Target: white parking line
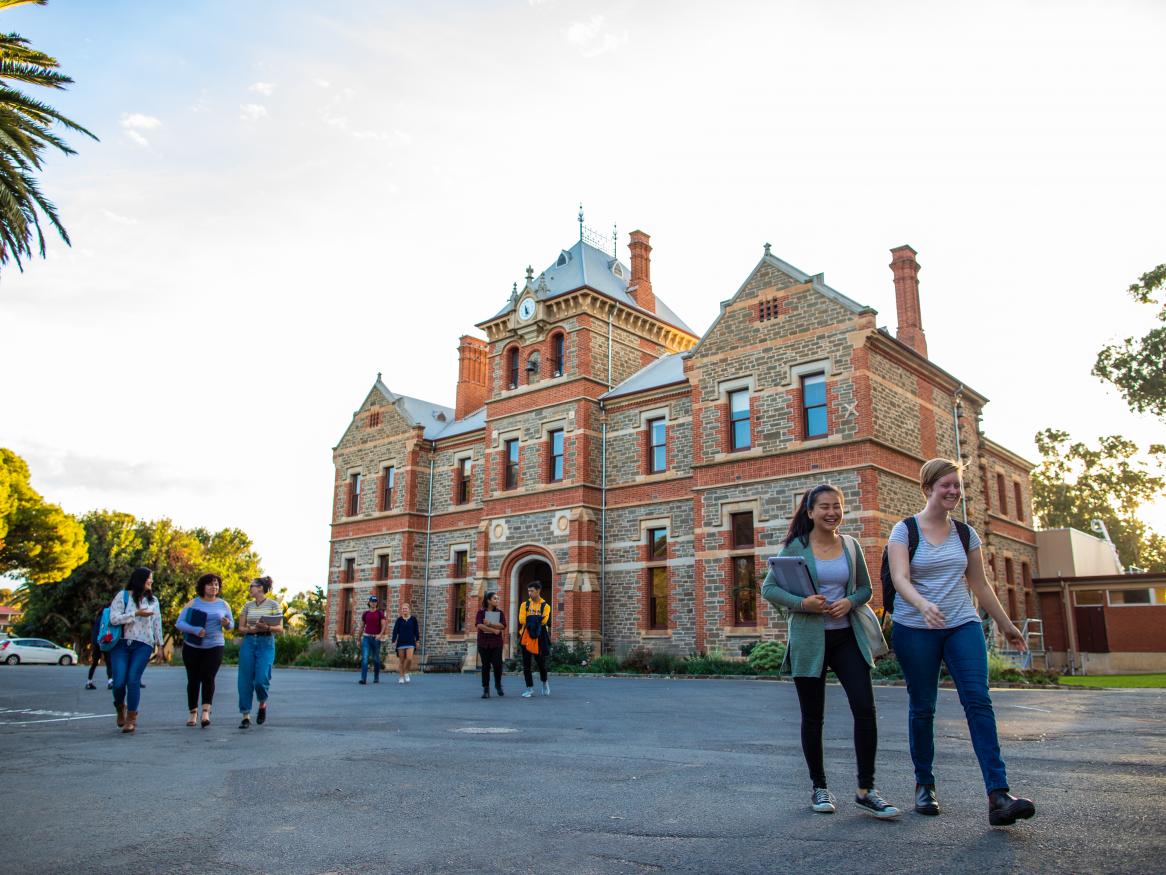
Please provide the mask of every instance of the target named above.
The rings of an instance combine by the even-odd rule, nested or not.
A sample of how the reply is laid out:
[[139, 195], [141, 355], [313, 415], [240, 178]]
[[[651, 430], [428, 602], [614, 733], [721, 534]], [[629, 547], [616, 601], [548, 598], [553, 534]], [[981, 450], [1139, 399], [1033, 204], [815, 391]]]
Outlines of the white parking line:
[[[5, 708], [0, 710], [0, 726], [20, 726], [54, 722], [65, 722], [77, 720], [94, 719], [109, 715], [30, 708]], [[21, 719], [4, 719], [4, 715], [39, 717], [46, 719], [25, 720]]]
[[0, 727], [5, 726], [22, 726], [45, 723], [70, 721], [101, 718], [111, 716], [109, 715], [80, 715], [76, 716], [25, 721], [23, 720], [0, 721]]

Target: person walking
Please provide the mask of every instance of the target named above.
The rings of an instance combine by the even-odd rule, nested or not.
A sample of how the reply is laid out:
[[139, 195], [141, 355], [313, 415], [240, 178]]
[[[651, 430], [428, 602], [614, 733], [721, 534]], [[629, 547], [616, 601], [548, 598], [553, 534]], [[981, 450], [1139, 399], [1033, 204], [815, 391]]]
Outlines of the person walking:
[[274, 599], [268, 597], [272, 587], [272, 580], [269, 576], [254, 579], [249, 587], [250, 601], [245, 604], [240, 615], [238, 628], [244, 637], [240, 648], [237, 675], [237, 681], [241, 719], [239, 729], [249, 729], [251, 725], [250, 713], [254, 696], [258, 701], [256, 724], [263, 725], [267, 718], [270, 683], [275, 654], [274, 634], [284, 631], [282, 609]]
[[109, 653], [101, 649], [99, 638], [103, 615], [108, 608], [101, 608], [94, 618], [91, 630], [91, 660], [85, 689], [92, 690], [96, 689], [93, 679], [98, 665], [104, 663], [107, 680], [107, 689], [112, 689], [113, 685], [112, 672], [110, 662]]
[[182, 657], [187, 676], [187, 697], [189, 716], [186, 726], [194, 727], [198, 721], [197, 714], [201, 692], [201, 728], [210, 727], [216, 677], [222, 663], [225, 644], [224, 631], [232, 629], [234, 624], [233, 614], [227, 602], [219, 597], [222, 585], [221, 579], [217, 574], [209, 573], [201, 576], [196, 583], [196, 597], [180, 612], [175, 627], [184, 634]]
[[1033, 801], [1012, 796], [1000, 749], [994, 712], [988, 688], [987, 648], [972, 595], [995, 621], [1009, 642], [1018, 650], [1028, 649], [1024, 637], [1007, 615], [984, 574], [981, 540], [975, 529], [950, 517], [962, 500], [962, 466], [948, 459], [931, 459], [920, 468], [920, 485], [927, 504], [919, 514], [895, 524], [886, 550], [895, 593], [892, 640], [909, 692], [909, 744], [916, 777], [916, 812], [926, 815], [940, 814], [934, 772], [934, 717], [941, 661], [946, 666], [957, 688], [988, 797], [989, 825], [1006, 826], [1036, 814]]
[[367, 671], [371, 659], [373, 669], [374, 683], [379, 683], [379, 675], [381, 667], [381, 645], [384, 640], [387, 627], [387, 620], [384, 610], [379, 607], [377, 595], [370, 595], [368, 599], [368, 608], [362, 615], [361, 619], [363, 631], [361, 642], [361, 669], [359, 683], [364, 686], [367, 682]]
[[[477, 612], [475, 621], [477, 633], [477, 648], [481, 664], [482, 698], [490, 698], [490, 687], [489, 682], [491, 669], [493, 669], [497, 696], [504, 696], [502, 685], [502, 675], [503, 667], [502, 654], [504, 642], [503, 634], [506, 628], [506, 614], [500, 609], [497, 592], [487, 592], [481, 607]], [[487, 613], [497, 614], [497, 617], [487, 621]]]
[[543, 696], [551, 696], [547, 670], [547, 662], [550, 646], [550, 631], [551, 611], [550, 604], [541, 598], [542, 583], [534, 581], [527, 586], [528, 598], [520, 606], [518, 619], [524, 676], [526, 688], [522, 698], [530, 698], [534, 695], [532, 665], [532, 658], [538, 667]]
[[412, 658], [420, 636], [418, 624], [416, 618], [411, 615], [411, 605], [404, 602], [401, 606], [401, 612], [394, 624], [392, 631], [392, 642], [396, 649], [398, 660], [399, 684], [406, 684], [411, 682], [410, 671]]
[[823, 758], [823, 733], [827, 669], [833, 670], [845, 691], [852, 714], [857, 776], [854, 804], [864, 813], [883, 819], [899, 818], [901, 811], [883, 798], [875, 786], [875, 764], [877, 749], [876, 713], [870, 670], [874, 663], [868, 638], [852, 624], [853, 611], [871, 600], [872, 588], [863, 553], [857, 542], [838, 531], [844, 517], [844, 499], [840, 488], [825, 483], [806, 492], [789, 526], [781, 555], [804, 558], [815, 593], [803, 598], [780, 587], [772, 570], [766, 577], [761, 593], [771, 604], [789, 611], [788, 644], [781, 672], [793, 675], [801, 712], [801, 744], [812, 782], [811, 806], [814, 813], [835, 813], [837, 802], [828, 788]]
[[110, 605], [110, 624], [122, 627], [121, 637], [110, 652], [113, 686], [113, 696], [117, 717], [116, 725], [126, 734], [135, 733], [140, 704], [142, 673], [156, 649], [160, 656], [163, 643], [160, 605], [152, 593], [153, 578], [151, 568], [139, 567], [133, 571], [126, 589], [115, 595]]

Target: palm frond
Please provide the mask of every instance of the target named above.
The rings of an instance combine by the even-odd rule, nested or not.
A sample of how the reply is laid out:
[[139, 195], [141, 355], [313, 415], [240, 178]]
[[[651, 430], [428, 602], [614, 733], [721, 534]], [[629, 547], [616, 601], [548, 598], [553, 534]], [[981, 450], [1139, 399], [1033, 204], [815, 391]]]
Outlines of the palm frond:
[[6, 57], [0, 51], [0, 79], [9, 79], [50, 88], [61, 89], [74, 82], [72, 78], [45, 65], [27, 62], [18, 62]]

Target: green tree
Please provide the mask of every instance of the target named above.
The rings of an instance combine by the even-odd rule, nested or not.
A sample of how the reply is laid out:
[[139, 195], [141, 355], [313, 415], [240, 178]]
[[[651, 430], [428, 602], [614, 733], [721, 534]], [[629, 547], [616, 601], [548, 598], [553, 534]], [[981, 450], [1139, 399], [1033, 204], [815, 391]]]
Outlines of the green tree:
[[0, 574], [11, 574], [37, 584], [59, 579], [85, 561], [87, 555], [83, 528], [79, 522], [56, 505], [47, 503], [31, 486], [29, 469], [26, 462], [11, 450], [0, 448]]
[[320, 640], [323, 635], [325, 620], [326, 596], [322, 588], [318, 586], [311, 592], [304, 592], [296, 594], [287, 603], [288, 610], [291, 615], [289, 622], [311, 640]]
[[1112, 383], [1132, 409], [1139, 412], [1149, 412], [1166, 420], [1166, 368], [1162, 367], [1166, 359], [1166, 293], [1166, 263], [1142, 275], [1128, 290], [1134, 300], [1159, 307], [1156, 317], [1161, 324], [1140, 338], [1126, 338], [1122, 343], [1110, 345], [1100, 351], [1092, 371], [1093, 375]]
[[1043, 461], [1032, 477], [1034, 511], [1044, 528], [1072, 527], [1089, 532], [1092, 520], [1099, 519], [1105, 523], [1123, 564], [1155, 571], [1166, 571], [1166, 539], [1151, 530], [1138, 516], [1142, 505], [1166, 493], [1166, 446], [1158, 444], [1150, 446], [1147, 453], [1141, 455], [1136, 444], [1119, 436], [1101, 437], [1096, 448], [1072, 440], [1067, 432], [1046, 428], [1035, 437]]
[[[34, 173], [42, 169], [46, 147], [50, 146], [67, 156], [76, 152], [52, 130], [55, 124], [97, 140], [96, 136], [48, 105], [26, 95], [12, 84], [17, 83], [62, 90], [74, 81], [62, 73], [56, 59], [31, 47], [29, 41], [14, 33], [0, 34], [0, 266], [12, 258], [23, 271], [22, 257], [32, 257], [34, 238], [40, 255], [45, 256], [45, 239], [41, 227], [42, 214], [68, 245], [69, 238], [54, 206], [41, 191]], [[0, 10], [27, 4], [45, 5], [48, 0], [0, 0]]]

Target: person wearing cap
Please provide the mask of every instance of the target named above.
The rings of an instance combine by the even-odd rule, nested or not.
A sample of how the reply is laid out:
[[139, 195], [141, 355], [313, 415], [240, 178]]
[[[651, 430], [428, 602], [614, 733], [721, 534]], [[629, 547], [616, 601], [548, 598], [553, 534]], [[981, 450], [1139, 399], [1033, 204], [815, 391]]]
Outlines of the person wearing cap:
[[361, 642], [361, 675], [358, 683], [362, 685], [367, 684], [367, 672], [370, 659], [373, 667], [374, 683], [379, 683], [379, 675], [381, 667], [381, 644], [384, 640], [387, 625], [385, 611], [381, 609], [377, 595], [370, 595], [368, 599], [368, 608], [361, 617], [363, 631]]

